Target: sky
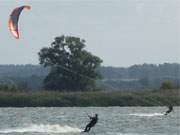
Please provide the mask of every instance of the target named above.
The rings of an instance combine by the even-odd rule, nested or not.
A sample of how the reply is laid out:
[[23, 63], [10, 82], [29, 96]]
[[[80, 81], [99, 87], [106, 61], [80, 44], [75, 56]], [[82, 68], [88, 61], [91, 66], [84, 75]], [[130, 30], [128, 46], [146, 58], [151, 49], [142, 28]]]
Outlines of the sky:
[[[49, 47], [54, 40], [55, 37], [63, 35], [70, 36], [76, 36], [86, 40], [86, 50], [99, 57], [103, 60], [102, 66], [108, 66], [125, 67], [133, 65], [146, 63], [159, 64], [166, 62], [171, 63], [180, 63], [180, 11], [180, 0], [97, 0], [38, 0], [0, 0], [0, 64], [39, 64], [38, 53], [42, 47]], [[18, 40], [13, 37], [7, 26], [8, 19], [10, 14], [14, 8], [23, 5], [27, 5], [31, 6], [31, 10], [23, 10], [19, 20], [19, 27], [20, 39]]]

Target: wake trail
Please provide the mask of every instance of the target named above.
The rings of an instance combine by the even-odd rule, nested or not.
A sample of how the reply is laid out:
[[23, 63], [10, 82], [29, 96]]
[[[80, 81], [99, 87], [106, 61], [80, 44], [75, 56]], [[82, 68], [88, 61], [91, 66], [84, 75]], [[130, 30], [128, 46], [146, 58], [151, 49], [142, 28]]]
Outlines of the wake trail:
[[133, 113], [128, 115], [143, 117], [148, 117], [159, 116], [163, 116], [165, 114], [161, 113]]
[[29, 132], [44, 133], [77, 133], [82, 131], [81, 129], [73, 127], [67, 126], [68, 125], [63, 126], [56, 124], [58, 125], [46, 125], [42, 124], [36, 125], [38, 124], [33, 124], [31, 125], [26, 127], [22, 127], [7, 129], [0, 130], [0, 133], [5, 133], [3, 134], [10, 133], [14, 133], [12, 132], [20, 133]]

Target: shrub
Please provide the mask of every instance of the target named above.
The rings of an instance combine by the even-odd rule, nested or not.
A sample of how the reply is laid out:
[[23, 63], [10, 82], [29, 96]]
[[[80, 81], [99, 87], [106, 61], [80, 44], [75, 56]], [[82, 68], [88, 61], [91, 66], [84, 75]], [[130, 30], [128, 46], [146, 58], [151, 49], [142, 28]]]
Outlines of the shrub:
[[160, 89], [173, 89], [173, 85], [171, 81], [167, 80], [163, 82], [162, 83]]

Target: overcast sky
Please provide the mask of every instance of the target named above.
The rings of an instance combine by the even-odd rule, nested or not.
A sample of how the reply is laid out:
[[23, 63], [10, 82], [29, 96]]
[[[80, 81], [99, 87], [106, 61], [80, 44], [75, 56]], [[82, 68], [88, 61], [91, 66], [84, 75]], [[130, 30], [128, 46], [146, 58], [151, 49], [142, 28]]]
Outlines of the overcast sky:
[[[63, 35], [76, 36], [86, 40], [86, 49], [96, 55], [103, 59], [103, 66], [121, 66], [126, 67], [135, 64], [151, 63], [156, 64], [167, 62], [179, 62], [180, 60], [180, 17], [180, 0], [28, 0], [18, 1], [12, 0], [0, 0], [0, 64], [39, 64], [37, 52], [43, 47], [48, 46], [54, 39], [54, 37]], [[32, 10], [23, 10], [19, 22], [19, 27], [20, 39], [18, 40], [12, 36], [7, 27], [7, 23], [11, 12], [14, 8], [23, 5], [30, 5]]]

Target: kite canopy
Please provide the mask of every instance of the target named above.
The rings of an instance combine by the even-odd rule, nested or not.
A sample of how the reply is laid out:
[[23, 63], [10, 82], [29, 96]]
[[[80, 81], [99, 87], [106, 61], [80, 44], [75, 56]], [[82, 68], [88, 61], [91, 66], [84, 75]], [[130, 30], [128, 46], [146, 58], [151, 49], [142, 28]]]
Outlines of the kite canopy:
[[31, 7], [26, 5], [25, 6], [21, 6], [14, 9], [11, 14], [10, 17], [9, 22], [8, 20], [8, 25], [9, 29], [13, 35], [16, 39], [19, 39], [18, 24], [19, 17], [23, 9], [29, 9], [27, 10], [31, 9]]

